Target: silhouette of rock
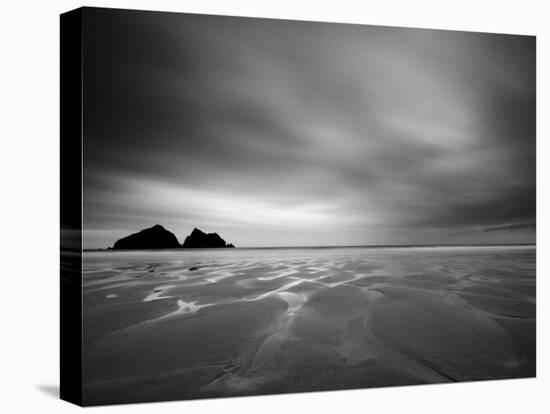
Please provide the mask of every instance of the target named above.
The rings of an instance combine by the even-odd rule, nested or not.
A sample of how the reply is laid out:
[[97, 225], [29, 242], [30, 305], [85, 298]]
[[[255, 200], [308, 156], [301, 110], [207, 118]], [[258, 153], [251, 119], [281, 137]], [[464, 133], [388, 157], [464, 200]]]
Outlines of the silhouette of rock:
[[196, 228], [195, 228], [189, 236], [187, 236], [183, 244], [183, 248], [214, 248], [235, 247], [231, 244], [227, 244], [217, 233], [209, 233], [207, 234]]
[[162, 226], [158, 224], [152, 227], [140, 231], [140, 232], [132, 234], [115, 242], [113, 249], [152, 249], [175, 248], [180, 248], [181, 246], [174, 234], [167, 230]]

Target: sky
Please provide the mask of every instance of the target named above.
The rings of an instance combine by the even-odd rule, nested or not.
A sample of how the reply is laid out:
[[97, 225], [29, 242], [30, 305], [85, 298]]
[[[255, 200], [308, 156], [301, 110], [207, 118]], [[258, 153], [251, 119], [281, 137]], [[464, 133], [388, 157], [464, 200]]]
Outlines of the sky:
[[83, 91], [84, 248], [105, 248], [126, 235], [159, 223], [176, 235], [181, 243], [195, 226], [207, 232], [216, 232], [237, 247], [410, 244], [535, 243], [536, 211], [535, 146], [535, 38], [526, 36], [199, 15], [86, 9], [84, 16]]

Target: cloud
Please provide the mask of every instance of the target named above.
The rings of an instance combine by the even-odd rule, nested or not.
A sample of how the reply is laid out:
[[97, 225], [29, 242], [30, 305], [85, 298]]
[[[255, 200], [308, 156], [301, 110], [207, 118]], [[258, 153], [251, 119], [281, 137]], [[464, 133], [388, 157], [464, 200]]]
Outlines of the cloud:
[[485, 228], [485, 232], [504, 231], [534, 231], [536, 228], [536, 222], [524, 222], [522, 223], [515, 223], [499, 225]]
[[[191, 15], [87, 9], [84, 85], [85, 106], [84, 197], [85, 228], [90, 229], [89, 247], [103, 247], [113, 242], [113, 229], [131, 232], [158, 222], [183, 233], [196, 226], [227, 231], [237, 245], [414, 243], [415, 237], [441, 243], [459, 241], [509, 241], [509, 235], [482, 229], [535, 220], [535, 43], [533, 37], [460, 32]], [[517, 233], [518, 241], [534, 240], [534, 231]]]

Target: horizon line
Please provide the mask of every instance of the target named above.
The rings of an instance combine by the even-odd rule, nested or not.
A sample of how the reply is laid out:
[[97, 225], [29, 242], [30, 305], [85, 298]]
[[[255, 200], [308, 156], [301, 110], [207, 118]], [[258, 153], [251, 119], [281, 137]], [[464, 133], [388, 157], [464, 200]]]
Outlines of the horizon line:
[[[527, 246], [536, 246], [536, 242], [532, 243], [472, 243], [452, 244], [448, 243], [434, 244], [378, 244], [356, 245], [313, 245], [261, 246], [236, 246], [230, 250], [239, 249], [296, 249], [301, 248], [305, 249], [322, 248], [397, 248], [424, 247], [472, 247]], [[105, 248], [84, 248], [80, 249], [82, 252], [87, 251], [99, 251], [148, 250], [146, 251], [154, 250], [158, 251], [163, 250], [178, 250], [182, 249], [189, 250], [222, 250], [226, 248], [185, 248], [181, 247], [177, 248], [168, 248], [136, 249], [115, 249], [109, 247]], [[79, 250], [77, 249], [70, 249], [61, 247], [62, 250]]]

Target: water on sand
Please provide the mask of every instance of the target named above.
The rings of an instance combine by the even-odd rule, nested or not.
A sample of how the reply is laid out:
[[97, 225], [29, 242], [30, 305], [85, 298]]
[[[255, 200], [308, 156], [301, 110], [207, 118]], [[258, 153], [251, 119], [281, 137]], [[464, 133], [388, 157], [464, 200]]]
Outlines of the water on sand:
[[84, 258], [84, 399], [87, 404], [241, 395], [523, 377], [535, 376], [535, 250], [533, 246], [501, 247], [257, 249], [85, 252]]

